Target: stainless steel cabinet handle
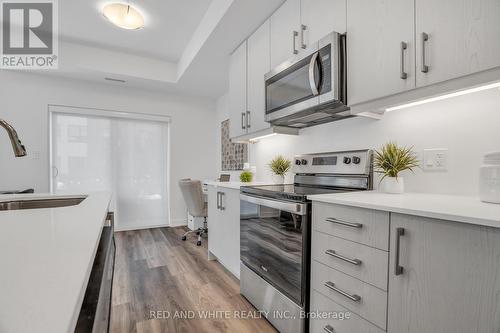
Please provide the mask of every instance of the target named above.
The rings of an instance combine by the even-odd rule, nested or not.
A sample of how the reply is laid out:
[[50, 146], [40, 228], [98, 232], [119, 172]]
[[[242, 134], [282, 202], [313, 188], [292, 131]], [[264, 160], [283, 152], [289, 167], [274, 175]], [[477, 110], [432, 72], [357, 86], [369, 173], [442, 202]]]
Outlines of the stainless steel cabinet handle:
[[327, 250], [326, 249], [325, 254], [326, 254], [344, 261], [350, 263], [354, 265], [361, 265], [362, 261], [358, 259], [350, 259], [344, 256], [338, 254], [333, 250], [329, 250], [331, 249]]
[[250, 111], [246, 111], [246, 127], [247, 129], [251, 128], [251, 113]]
[[224, 211], [225, 209], [225, 207], [223, 203], [223, 198], [225, 195], [225, 193], [224, 192], [220, 192], [220, 210]]
[[400, 77], [401, 79], [406, 80], [408, 76], [406, 72], [405, 71], [405, 52], [407, 49], [407, 43], [405, 42], [401, 42], [400, 46], [401, 50], [401, 54], [400, 73]]
[[405, 235], [405, 229], [403, 228], [396, 228], [396, 236], [395, 243], [396, 241], [395, 248], [395, 269], [394, 273], [396, 276], [401, 275], [402, 275], [404, 271], [404, 267], [400, 266], [399, 260], [400, 262], [400, 238]]
[[220, 209], [220, 192], [217, 192], [217, 209]]
[[330, 325], [326, 325], [324, 328], [324, 331], [328, 333], [335, 333], [335, 332], [334, 328]]
[[319, 52], [316, 52], [311, 58], [309, 65], [309, 80], [310, 86], [313, 96], [315, 96], [319, 95], [319, 89], [314, 75], [314, 71], [318, 57], [319, 57]]
[[363, 224], [359, 223], [353, 223], [344, 221], [334, 218], [327, 218], [326, 221], [329, 222], [346, 226], [356, 228], [362, 228], [363, 226]]
[[359, 295], [353, 294], [352, 295], [336, 287], [334, 283], [330, 281], [329, 281], [324, 284], [327, 288], [328, 288], [342, 295], [351, 300], [356, 302], [360, 302], [361, 301], [361, 297]]
[[425, 73], [429, 72], [429, 67], [426, 63], [426, 43], [429, 39], [429, 35], [427, 33], [423, 32], [422, 32], [421, 36], [422, 40], [422, 53], [421, 58], [422, 62], [421, 67], [421, 72]]
[[294, 30], [292, 36], [293, 34], [293, 54], [298, 54], [298, 51], [296, 47], [296, 39], [298, 35], [298, 32]]
[[244, 129], [245, 129], [245, 113], [241, 113], [241, 128]]
[[304, 33], [307, 29], [307, 26], [302, 24], [301, 27], [301, 47], [302, 49], [306, 49], [307, 47], [306, 43], [305, 45]]

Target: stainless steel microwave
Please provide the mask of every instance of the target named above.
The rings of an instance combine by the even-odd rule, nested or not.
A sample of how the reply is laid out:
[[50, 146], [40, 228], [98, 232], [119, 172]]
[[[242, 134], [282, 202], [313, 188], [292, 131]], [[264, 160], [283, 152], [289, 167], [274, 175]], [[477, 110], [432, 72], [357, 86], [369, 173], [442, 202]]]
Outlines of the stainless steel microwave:
[[346, 36], [333, 32], [311, 46], [311, 48], [300, 53], [291, 59], [281, 64], [265, 75], [265, 90], [266, 98], [265, 119], [273, 125], [303, 128], [352, 116], [347, 105], [346, 88]]

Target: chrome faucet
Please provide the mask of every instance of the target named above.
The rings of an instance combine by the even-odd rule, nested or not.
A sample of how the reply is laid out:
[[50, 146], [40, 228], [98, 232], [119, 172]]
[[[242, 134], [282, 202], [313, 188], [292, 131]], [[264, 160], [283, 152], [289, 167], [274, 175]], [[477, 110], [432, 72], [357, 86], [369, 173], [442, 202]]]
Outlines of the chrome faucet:
[[18, 136], [16, 131], [10, 124], [5, 121], [1, 119], [0, 120], [0, 126], [4, 128], [7, 132], [10, 139], [15, 156], [18, 157], [26, 156], [26, 150], [24, 146], [22, 144]]

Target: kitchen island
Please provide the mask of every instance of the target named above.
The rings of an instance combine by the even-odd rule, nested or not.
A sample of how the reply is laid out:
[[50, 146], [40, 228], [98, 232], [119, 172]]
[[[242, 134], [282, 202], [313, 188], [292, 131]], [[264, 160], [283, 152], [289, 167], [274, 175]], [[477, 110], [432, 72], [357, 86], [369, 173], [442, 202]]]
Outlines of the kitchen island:
[[46, 333], [73, 332], [77, 322], [108, 210], [111, 194], [103, 192], [71, 196], [43, 194], [4, 195], [0, 197], [0, 203], [9, 201], [85, 197], [83, 201], [77, 205], [65, 207], [0, 211], [0, 261], [2, 266], [0, 277], [0, 332], [31, 332]]

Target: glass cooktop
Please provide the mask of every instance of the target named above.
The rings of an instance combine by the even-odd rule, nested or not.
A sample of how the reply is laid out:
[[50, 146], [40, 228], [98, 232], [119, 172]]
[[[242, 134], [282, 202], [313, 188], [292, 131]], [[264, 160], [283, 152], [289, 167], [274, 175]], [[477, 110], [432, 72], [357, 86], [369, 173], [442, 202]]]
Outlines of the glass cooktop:
[[292, 184], [285, 184], [283, 185], [270, 185], [248, 186], [241, 187], [241, 193], [249, 194], [257, 196], [281, 200], [300, 201], [307, 201], [306, 196], [316, 194], [338, 193], [350, 191], [347, 189], [338, 189], [304, 186], [300, 186]]

